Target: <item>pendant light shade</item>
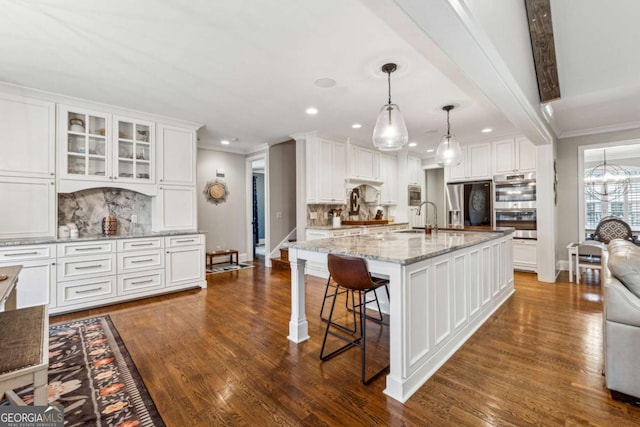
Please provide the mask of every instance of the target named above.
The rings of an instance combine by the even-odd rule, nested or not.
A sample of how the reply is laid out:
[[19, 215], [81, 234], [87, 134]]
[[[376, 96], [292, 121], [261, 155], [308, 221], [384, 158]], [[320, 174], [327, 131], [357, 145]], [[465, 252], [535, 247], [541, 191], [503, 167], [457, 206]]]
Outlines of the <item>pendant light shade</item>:
[[388, 74], [388, 88], [389, 90], [388, 103], [382, 107], [378, 115], [374, 129], [372, 140], [375, 147], [382, 151], [390, 151], [399, 150], [407, 144], [408, 140], [408, 131], [403, 117], [398, 106], [391, 102], [391, 97], [390, 74], [396, 70], [396, 64], [390, 63], [382, 66], [382, 71]]
[[435, 158], [436, 162], [439, 166], [457, 166], [462, 161], [462, 153], [460, 145], [455, 136], [451, 134], [450, 130], [449, 113], [455, 107], [452, 105], [448, 105], [441, 108], [447, 112], [447, 134], [443, 136], [441, 141], [437, 149]]

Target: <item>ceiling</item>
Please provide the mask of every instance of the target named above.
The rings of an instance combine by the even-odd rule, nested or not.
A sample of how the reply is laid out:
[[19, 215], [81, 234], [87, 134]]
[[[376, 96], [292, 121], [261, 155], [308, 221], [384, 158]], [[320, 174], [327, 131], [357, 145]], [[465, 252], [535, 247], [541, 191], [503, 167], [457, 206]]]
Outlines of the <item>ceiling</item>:
[[[446, 128], [446, 116], [440, 107], [451, 102], [460, 107], [451, 113], [452, 130], [463, 144], [513, 134], [518, 131], [480, 91], [461, 90], [466, 85], [451, 80], [360, 0], [189, 1], [163, 0], [61, 2], [57, 0], [0, 0], [0, 81], [200, 123], [200, 146], [247, 153], [261, 144], [281, 142], [298, 132], [316, 131], [323, 136], [369, 146], [377, 113], [388, 97], [386, 75], [379, 70], [385, 62], [396, 62], [399, 70], [391, 75], [392, 99], [405, 115], [411, 141], [419, 144], [411, 151], [428, 158], [427, 149], [434, 149]], [[612, 90], [605, 84], [590, 86], [589, 80], [602, 79], [603, 75], [584, 75], [580, 85], [569, 84], [581, 70], [574, 67], [574, 56], [587, 65], [589, 55], [578, 56], [573, 46], [581, 41], [574, 31], [594, 31], [594, 27], [581, 28], [561, 1], [552, 0], [554, 28], [570, 22], [568, 29], [555, 30], [561, 88], [564, 99], [553, 102], [553, 129], [559, 134], [616, 123], [610, 116], [628, 122], [634, 120], [640, 107], [640, 85], [628, 90], [635, 74], [618, 69], [619, 85]], [[337, 83], [328, 89], [313, 84], [320, 78], [331, 78]], [[622, 100], [619, 108], [612, 106], [610, 92]], [[312, 105], [319, 110], [317, 115], [306, 115], [305, 110]], [[612, 38], [627, 29], [611, 30], [606, 33]], [[611, 16], [629, 22], [632, 18], [624, 14]], [[640, 67], [639, 58], [630, 61], [636, 72]], [[486, 127], [494, 128], [489, 136], [479, 132]], [[228, 147], [220, 145], [221, 139], [234, 140]], [[612, 72], [600, 64], [602, 74]], [[597, 0], [583, 0], [591, 7]], [[354, 123], [361, 123], [361, 129], [352, 129]], [[567, 1], [575, 6], [579, 0]]]

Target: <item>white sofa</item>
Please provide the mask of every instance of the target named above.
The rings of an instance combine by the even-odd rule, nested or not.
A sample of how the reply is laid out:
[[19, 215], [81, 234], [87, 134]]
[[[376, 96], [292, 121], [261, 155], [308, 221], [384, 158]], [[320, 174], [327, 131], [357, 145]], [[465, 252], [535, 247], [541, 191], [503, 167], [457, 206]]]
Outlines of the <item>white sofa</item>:
[[603, 316], [604, 330], [605, 372], [606, 384], [611, 391], [613, 399], [640, 401], [640, 248], [629, 241], [618, 239], [609, 242], [608, 251], [604, 251], [602, 260], [604, 293], [604, 312]]

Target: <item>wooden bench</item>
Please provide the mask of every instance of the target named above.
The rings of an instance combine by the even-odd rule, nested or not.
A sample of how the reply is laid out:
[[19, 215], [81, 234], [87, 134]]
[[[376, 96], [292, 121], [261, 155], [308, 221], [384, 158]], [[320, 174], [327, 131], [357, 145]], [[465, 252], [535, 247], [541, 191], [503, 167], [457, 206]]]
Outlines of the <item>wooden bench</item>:
[[[229, 249], [225, 250], [221, 250], [206, 253], [206, 267], [213, 265], [213, 259], [217, 257], [225, 256], [229, 256], [229, 264], [234, 264], [238, 265], [238, 250]], [[233, 260], [235, 254], [235, 263]]]
[[47, 400], [49, 348], [48, 319], [48, 312], [46, 304], [32, 307], [0, 312], [0, 355], [0, 400], [5, 396], [15, 405], [26, 406], [22, 399], [15, 394], [13, 390], [32, 384], [34, 388], [34, 405], [42, 406], [48, 404]]

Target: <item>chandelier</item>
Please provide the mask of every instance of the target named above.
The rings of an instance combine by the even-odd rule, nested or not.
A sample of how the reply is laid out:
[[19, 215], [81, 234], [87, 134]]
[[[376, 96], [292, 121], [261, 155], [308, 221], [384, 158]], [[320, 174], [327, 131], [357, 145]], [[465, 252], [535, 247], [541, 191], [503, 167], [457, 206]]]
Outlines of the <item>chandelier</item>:
[[607, 163], [606, 156], [606, 148], [603, 152], [603, 163], [585, 171], [585, 187], [587, 195], [594, 199], [604, 201], [612, 201], [619, 198], [628, 192], [631, 174], [628, 170], [615, 164]]

